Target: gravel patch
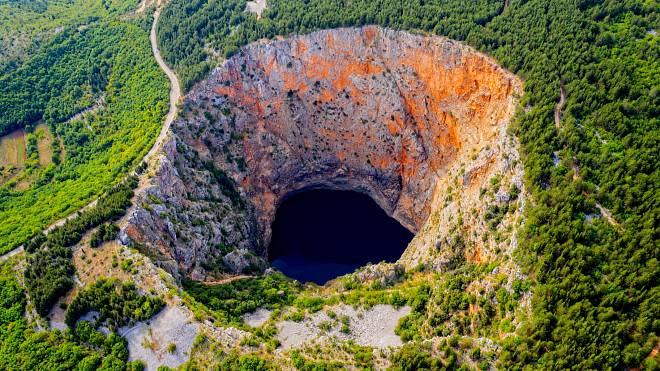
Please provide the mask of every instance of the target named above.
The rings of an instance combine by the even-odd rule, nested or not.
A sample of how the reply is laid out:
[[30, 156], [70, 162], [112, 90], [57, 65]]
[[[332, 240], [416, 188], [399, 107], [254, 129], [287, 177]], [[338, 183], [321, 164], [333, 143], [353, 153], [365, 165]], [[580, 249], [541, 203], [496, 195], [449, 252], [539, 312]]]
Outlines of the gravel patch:
[[254, 1], [248, 1], [246, 4], [246, 11], [249, 12], [256, 13], [258, 18], [260, 18], [263, 11], [266, 8], [267, 2], [266, 0], [258, 0]]
[[[300, 347], [308, 343], [325, 341], [332, 338], [342, 341], [352, 340], [359, 345], [381, 348], [403, 345], [401, 339], [393, 332], [399, 320], [410, 312], [410, 307], [404, 307], [397, 309], [390, 305], [377, 305], [369, 309], [360, 308], [356, 309], [347, 305], [339, 305], [329, 309], [336, 314], [336, 318], [331, 318], [326, 311], [321, 311], [311, 315], [300, 322], [282, 321], [276, 324], [278, 331], [278, 338], [281, 343], [282, 348], [287, 349]], [[349, 331], [345, 333], [341, 331], [342, 325], [339, 318], [346, 315], [349, 319]]]
[[92, 324], [94, 324], [96, 320], [100, 317], [100, 313], [97, 311], [89, 311], [84, 315], [79, 318], [77, 322], [83, 321], [87, 321], [91, 323]]
[[254, 312], [245, 314], [243, 317], [244, 322], [249, 326], [254, 328], [262, 326], [270, 317], [272, 311], [263, 308], [259, 308]]
[[411, 308], [407, 306], [397, 309], [390, 305], [377, 305], [366, 311], [362, 310], [357, 311], [352, 307], [348, 306], [344, 306], [337, 308], [336, 313], [339, 315], [346, 315], [351, 318], [350, 327], [351, 338], [358, 344], [368, 346], [377, 347], [402, 346], [402, 341], [394, 331], [400, 319], [410, 313]]
[[277, 323], [278, 335], [278, 339], [280, 342], [283, 349], [297, 348], [306, 343], [308, 343], [320, 337], [320, 329], [309, 321], [296, 322], [292, 321], [284, 321]]
[[[191, 321], [181, 307], [168, 305], [149, 322], [141, 322], [130, 328], [123, 327], [118, 333], [128, 340], [129, 360], [142, 360], [146, 366], [146, 370], [156, 370], [160, 365], [176, 368], [189, 359], [191, 348], [199, 329], [197, 324]], [[171, 343], [176, 345], [175, 351], [170, 352], [168, 348]]]

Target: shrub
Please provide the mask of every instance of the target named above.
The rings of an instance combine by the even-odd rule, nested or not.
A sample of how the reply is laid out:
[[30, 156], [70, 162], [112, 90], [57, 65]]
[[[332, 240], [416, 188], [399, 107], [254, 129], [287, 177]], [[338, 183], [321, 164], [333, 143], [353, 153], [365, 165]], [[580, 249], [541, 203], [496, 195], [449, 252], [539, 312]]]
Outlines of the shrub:
[[115, 329], [135, 321], [147, 320], [163, 308], [165, 303], [161, 298], [139, 295], [135, 286], [132, 282], [120, 284], [116, 279], [100, 279], [89, 287], [78, 293], [65, 312], [65, 323], [72, 328], [78, 319], [87, 312], [94, 310], [99, 312], [98, 323], [103, 323]]

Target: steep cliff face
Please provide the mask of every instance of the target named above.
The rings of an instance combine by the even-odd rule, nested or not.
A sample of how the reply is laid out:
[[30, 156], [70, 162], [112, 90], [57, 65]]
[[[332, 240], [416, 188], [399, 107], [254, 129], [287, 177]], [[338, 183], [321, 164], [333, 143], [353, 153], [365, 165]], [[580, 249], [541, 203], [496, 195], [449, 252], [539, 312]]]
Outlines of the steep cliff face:
[[[247, 46], [189, 93], [151, 186], [141, 196], [141, 204], [122, 233], [125, 241], [143, 244], [178, 262], [180, 267], [200, 278], [220, 258], [229, 271], [259, 267], [270, 237], [270, 227], [278, 204], [291, 193], [313, 186], [357, 190], [368, 193], [384, 210], [418, 235], [401, 259], [406, 266], [444, 261], [439, 247], [458, 232], [463, 245], [470, 245], [466, 256], [477, 253], [485, 259], [489, 251], [501, 250], [500, 242], [489, 241], [486, 204], [491, 193], [493, 205], [508, 204], [503, 220], [514, 220], [522, 201], [509, 208], [510, 201], [494, 196], [514, 183], [519, 191], [522, 169], [517, 162], [516, 144], [505, 132], [521, 91], [521, 81], [488, 58], [459, 43], [438, 37], [427, 37], [372, 27], [320, 31], [304, 36]], [[470, 209], [475, 225], [466, 232], [463, 225], [453, 226]]]

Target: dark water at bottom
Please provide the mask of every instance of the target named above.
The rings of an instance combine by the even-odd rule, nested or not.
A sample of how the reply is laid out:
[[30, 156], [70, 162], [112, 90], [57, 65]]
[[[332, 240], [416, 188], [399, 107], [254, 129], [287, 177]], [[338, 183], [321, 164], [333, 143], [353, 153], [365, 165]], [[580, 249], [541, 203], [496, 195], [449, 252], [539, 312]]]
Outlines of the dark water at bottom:
[[294, 195], [282, 203], [278, 209], [272, 228], [273, 233], [269, 250], [269, 259], [272, 265], [288, 276], [303, 282], [312, 282], [323, 284], [329, 280], [350, 272], [370, 262], [375, 263], [382, 261], [394, 262], [399, 258], [414, 235], [386, 214], [369, 196], [357, 192], [322, 190], [309, 190]]

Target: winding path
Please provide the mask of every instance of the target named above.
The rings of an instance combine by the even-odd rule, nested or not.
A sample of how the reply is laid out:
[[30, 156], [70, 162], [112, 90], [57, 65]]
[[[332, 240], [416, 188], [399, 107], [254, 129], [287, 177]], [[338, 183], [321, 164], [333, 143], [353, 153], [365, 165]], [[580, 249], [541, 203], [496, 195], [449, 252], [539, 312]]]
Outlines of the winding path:
[[565, 88], [561, 84], [560, 87], [560, 99], [554, 110], [554, 118], [556, 130], [560, 128], [560, 126], [561, 112], [565, 104], [566, 94]]
[[[150, 33], [150, 42], [153, 53], [157, 63], [167, 76], [170, 81], [170, 106], [169, 110], [159, 134], [149, 151], [142, 160], [147, 163], [161, 147], [165, 140], [170, 127], [176, 116], [177, 112], [177, 103], [181, 96], [180, 84], [176, 75], [169, 67], [162, 58], [158, 48], [156, 34], [157, 24], [163, 4], [158, 7], [154, 12], [153, 21]], [[44, 233], [48, 233], [57, 227], [61, 226], [66, 222], [77, 217], [80, 212], [95, 207], [99, 199], [95, 199], [88, 204], [66, 217], [55, 221], [44, 229]], [[0, 263], [13, 256], [22, 252], [24, 248], [22, 245], [0, 256]], [[146, 171], [139, 175], [141, 185], [143, 180], [149, 172]], [[134, 170], [131, 175], [136, 175]]]
[[144, 160], [147, 163], [154, 154], [155, 154], [162, 145], [167, 135], [171, 124], [176, 116], [177, 110], [177, 104], [181, 96], [180, 84], [176, 75], [169, 67], [162, 58], [158, 48], [156, 35], [157, 23], [163, 6], [159, 6], [155, 11], [153, 17], [153, 21], [150, 33], [150, 41], [152, 50], [155, 58], [159, 66], [165, 73], [170, 81], [170, 108], [160, 132], [150, 151], [145, 155]]
[[[555, 107], [554, 112], [554, 116], [555, 126], [558, 131], [560, 128], [561, 112], [565, 104], [566, 98], [566, 91], [563, 85], [560, 84], [560, 99]], [[603, 207], [600, 203], [596, 202], [595, 206], [598, 208], [601, 213], [610, 224], [621, 232], [622, 228], [620, 225], [615, 219], [612, 214], [607, 208]], [[573, 159], [573, 163], [572, 167], [574, 171], [573, 176], [574, 182], [580, 178], [579, 171], [579, 167], [577, 161], [577, 159], [574, 155]], [[586, 197], [589, 195], [585, 192], [584, 195]]]
[[213, 286], [222, 285], [233, 282], [238, 280], [250, 278], [254, 277], [255, 276], [247, 275], [237, 275], [233, 276], [230, 276], [219, 280], [211, 281], [202, 281], [201, 283], [204, 285], [209, 286]]
[[610, 210], [602, 206], [600, 203], [596, 202], [595, 205], [599, 210], [601, 213], [612, 226], [620, 230], [622, 230], [622, 229], [619, 223], [615, 220], [610, 211]]

